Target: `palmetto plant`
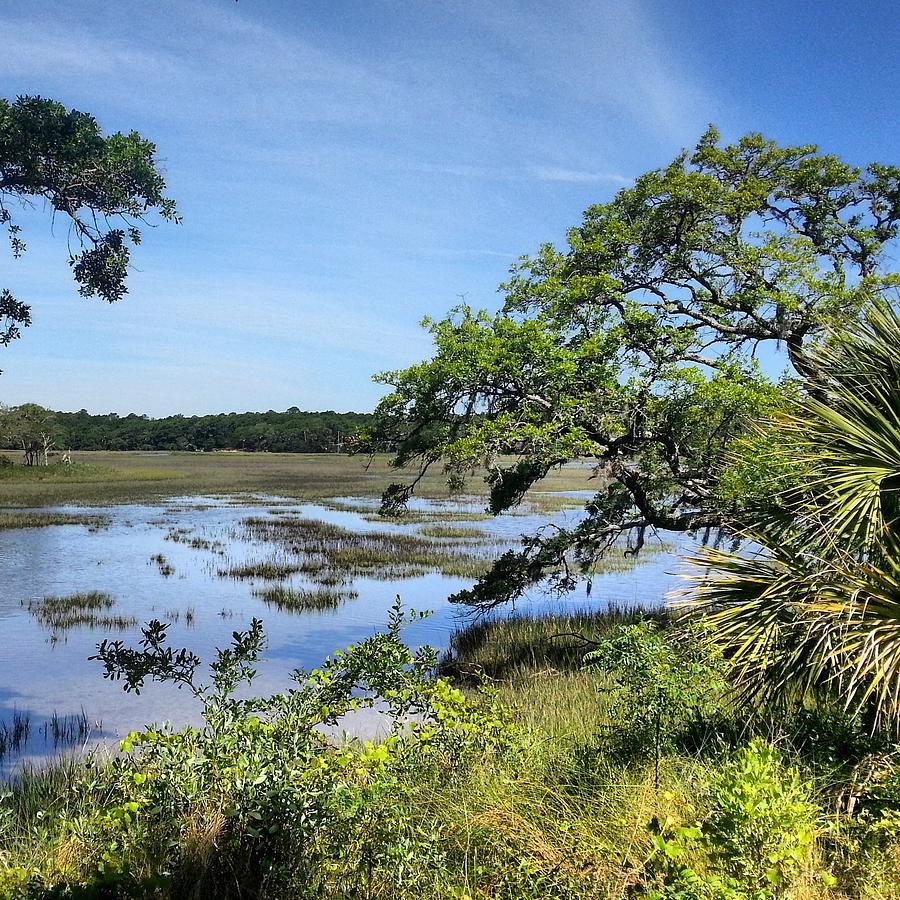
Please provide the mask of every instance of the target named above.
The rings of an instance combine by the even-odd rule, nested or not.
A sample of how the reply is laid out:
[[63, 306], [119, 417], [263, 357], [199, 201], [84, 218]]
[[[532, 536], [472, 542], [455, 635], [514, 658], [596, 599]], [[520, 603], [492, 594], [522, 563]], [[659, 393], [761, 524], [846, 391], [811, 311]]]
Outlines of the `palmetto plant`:
[[815, 374], [808, 378], [804, 392], [767, 432], [774, 470], [784, 472], [787, 465], [800, 475], [790, 488], [781, 487], [772, 510], [744, 535], [750, 540], [739, 554], [703, 547], [692, 559], [699, 567], [687, 605], [711, 615], [746, 696], [756, 701], [780, 701], [819, 692], [835, 694], [853, 711], [871, 723], [900, 733], [900, 317], [887, 302], [880, 302], [854, 327], [833, 335], [815, 355]]

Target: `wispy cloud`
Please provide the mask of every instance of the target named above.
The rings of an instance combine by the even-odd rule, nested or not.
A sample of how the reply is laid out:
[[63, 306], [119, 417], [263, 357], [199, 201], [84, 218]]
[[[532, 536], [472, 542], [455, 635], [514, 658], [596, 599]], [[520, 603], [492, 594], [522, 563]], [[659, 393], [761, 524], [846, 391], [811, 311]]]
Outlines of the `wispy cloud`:
[[504, 51], [529, 69], [536, 85], [553, 86], [560, 103], [558, 122], [580, 132], [586, 116], [598, 117], [597, 130], [602, 135], [604, 117], [618, 116], [643, 130], [647, 137], [680, 140], [691, 137], [713, 103], [706, 89], [694, 81], [681, 58], [681, 50], [675, 36], [662, 31], [645, 0], [563, 0], [551, 6], [522, 4], [513, 0], [498, 0], [490, 4], [459, 0], [455, 9], [481, 21], [504, 46]]
[[[226, 0], [122, 0], [5, 0], [0, 7], [0, 80], [8, 93], [42, 93], [96, 114], [106, 129], [136, 128], [156, 141], [185, 224], [146, 234], [127, 301], [113, 309], [80, 301], [66, 266], [64, 241], [44, 241], [46, 217], [27, 220], [31, 251], [11, 275], [21, 296], [34, 301], [35, 325], [1, 360], [0, 392], [8, 401], [67, 395], [69, 405], [172, 412], [191, 383], [183, 409], [286, 405], [294, 395], [307, 405], [367, 406], [379, 392], [369, 381], [371, 371], [398, 367], [428, 354], [429, 343], [416, 324], [424, 313], [439, 315], [463, 293], [476, 305], [496, 303], [495, 287], [517, 255], [563, 235], [589, 201], [605, 198], [630, 179], [641, 153], [660, 151], [660, 164], [696, 129], [697, 109], [707, 99], [656, 24], [648, 0], [563, 0], [551, 5], [525, 0], [450, 0], [445, 4], [346, 3], [316, 4], [230, 2]], [[59, 383], [66, 357], [81, 362]]]
[[537, 166], [529, 169], [529, 173], [535, 178], [542, 181], [559, 182], [580, 184], [607, 183], [622, 185], [630, 183], [630, 179], [618, 174], [610, 173], [583, 171], [554, 167]]
[[630, 179], [615, 173], [577, 170], [554, 166], [536, 165], [525, 165], [517, 167], [500, 167], [469, 165], [458, 165], [439, 163], [424, 163], [412, 166], [417, 170], [432, 174], [466, 178], [512, 181], [525, 181], [532, 180], [552, 182], [591, 184], [603, 183], [622, 185], [630, 183]]

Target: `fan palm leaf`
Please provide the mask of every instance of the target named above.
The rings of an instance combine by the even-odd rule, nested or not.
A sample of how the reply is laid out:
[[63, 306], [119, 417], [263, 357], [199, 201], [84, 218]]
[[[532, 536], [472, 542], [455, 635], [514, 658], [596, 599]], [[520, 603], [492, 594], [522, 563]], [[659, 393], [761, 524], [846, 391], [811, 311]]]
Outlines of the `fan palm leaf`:
[[739, 684], [748, 701], [773, 702], [817, 691], [837, 693], [848, 707], [900, 732], [900, 379], [900, 317], [887, 303], [878, 303], [858, 326], [836, 336], [816, 355], [816, 380], [807, 384], [807, 392], [772, 428], [773, 451], [805, 473], [801, 486], [784, 492], [776, 509], [744, 534], [749, 539], [742, 554], [702, 547], [690, 560], [696, 565], [687, 605], [708, 614], [734, 665]]

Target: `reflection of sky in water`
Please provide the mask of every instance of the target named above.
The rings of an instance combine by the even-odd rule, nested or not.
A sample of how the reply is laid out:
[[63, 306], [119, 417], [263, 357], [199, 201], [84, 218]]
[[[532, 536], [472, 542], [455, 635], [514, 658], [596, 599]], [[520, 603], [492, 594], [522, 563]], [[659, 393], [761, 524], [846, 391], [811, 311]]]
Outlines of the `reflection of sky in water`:
[[[89, 591], [106, 591], [117, 600], [113, 613], [145, 620], [181, 613], [168, 629], [172, 646], [188, 646], [206, 661], [255, 615], [264, 621], [269, 643], [253, 692], [264, 695], [287, 688], [292, 668], [312, 668], [335, 650], [366, 637], [387, 621], [389, 609], [399, 593], [406, 608], [434, 611], [432, 616], [407, 628], [407, 643], [445, 648], [450, 633], [465, 622], [466, 609], [448, 603], [445, 598], [469, 582], [436, 574], [397, 581], [354, 580], [359, 597], [331, 612], [286, 613], [268, 606], [251, 592], [263, 582], [236, 581], [215, 575], [223, 565], [271, 557], [274, 547], [242, 540], [241, 520], [250, 515], [265, 515], [275, 498], [258, 497], [259, 506], [233, 506], [208, 498], [181, 498], [162, 507], [120, 505], [103, 511], [113, 519], [109, 528], [93, 533], [78, 525], [0, 531], [0, 630], [0, 721], [9, 722], [14, 710], [31, 715], [28, 755], [35, 758], [49, 752], [41, 731], [49, 716], [85, 713], [91, 722], [102, 721], [105, 737], [114, 737], [152, 721], [182, 724], [196, 719], [197, 710], [191, 696], [168, 685], [148, 684], [139, 697], [125, 694], [118, 685], [101, 678], [99, 663], [87, 661], [102, 637], [120, 637], [131, 645], [139, 635], [138, 627], [111, 633], [79, 627], [62, 634], [55, 644], [24, 606], [31, 599]], [[632, 570], [595, 577], [590, 599], [582, 589], [561, 599], [534, 593], [516, 605], [518, 611], [660, 603], [665, 592], [675, 586], [678, 561], [668, 554], [655, 554]], [[277, 508], [358, 530], [418, 531], [421, 525], [368, 522], [361, 515], [307, 504]], [[547, 521], [546, 515], [516, 515], [463, 525], [481, 528], [508, 545]], [[164, 539], [171, 528], [193, 529], [190, 535], [225, 544], [224, 556]], [[176, 571], [165, 579], [149, 556], [162, 552]], [[578, 515], [578, 510], [553, 517], [559, 523]], [[686, 547], [685, 537], [667, 536], [669, 542]], [[186, 610], [193, 610], [193, 625], [185, 624]]]

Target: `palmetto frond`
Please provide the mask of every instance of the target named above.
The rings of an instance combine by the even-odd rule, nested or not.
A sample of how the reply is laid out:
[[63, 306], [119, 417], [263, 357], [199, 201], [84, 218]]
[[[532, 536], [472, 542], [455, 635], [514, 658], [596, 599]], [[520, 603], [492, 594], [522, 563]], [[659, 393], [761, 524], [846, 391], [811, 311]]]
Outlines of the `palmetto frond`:
[[807, 393], [772, 430], [777, 450], [808, 474], [804, 486], [782, 498], [782, 515], [772, 515], [747, 532], [748, 543], [742, 555], [709, 548], [701, 548], [691, 560], [699, 567], [687, 603], [709, 615], [735, 666], [739, 682], [748, 699], [771, 701], [822, 690], [838, 693], [848, 707], [900, 731], [900, 538], [898, 526], [900, 479], [900, 319], [890, 305], [878, 304], [858, 327], [834, 337], [815, 359], [819, 374]]
[[793, 499], [791, 511], [802, 521], [811, 516], [820, 538], [837, 543], [845, 550], [852, 548], [868, 553], [878, 553], [879, 545], [896, 525], [900, 508], [900, 333], [900, 318], [890, 305], [882, 302], [873, 306], [864, 322], [834, 337], [817, 353], [814, 365], [820, 376], [808, 385], [810, 393], [790, 410], [776, 428], [774, 438], [785, 443], [783, 450], [809, 471], [808, 496]]

